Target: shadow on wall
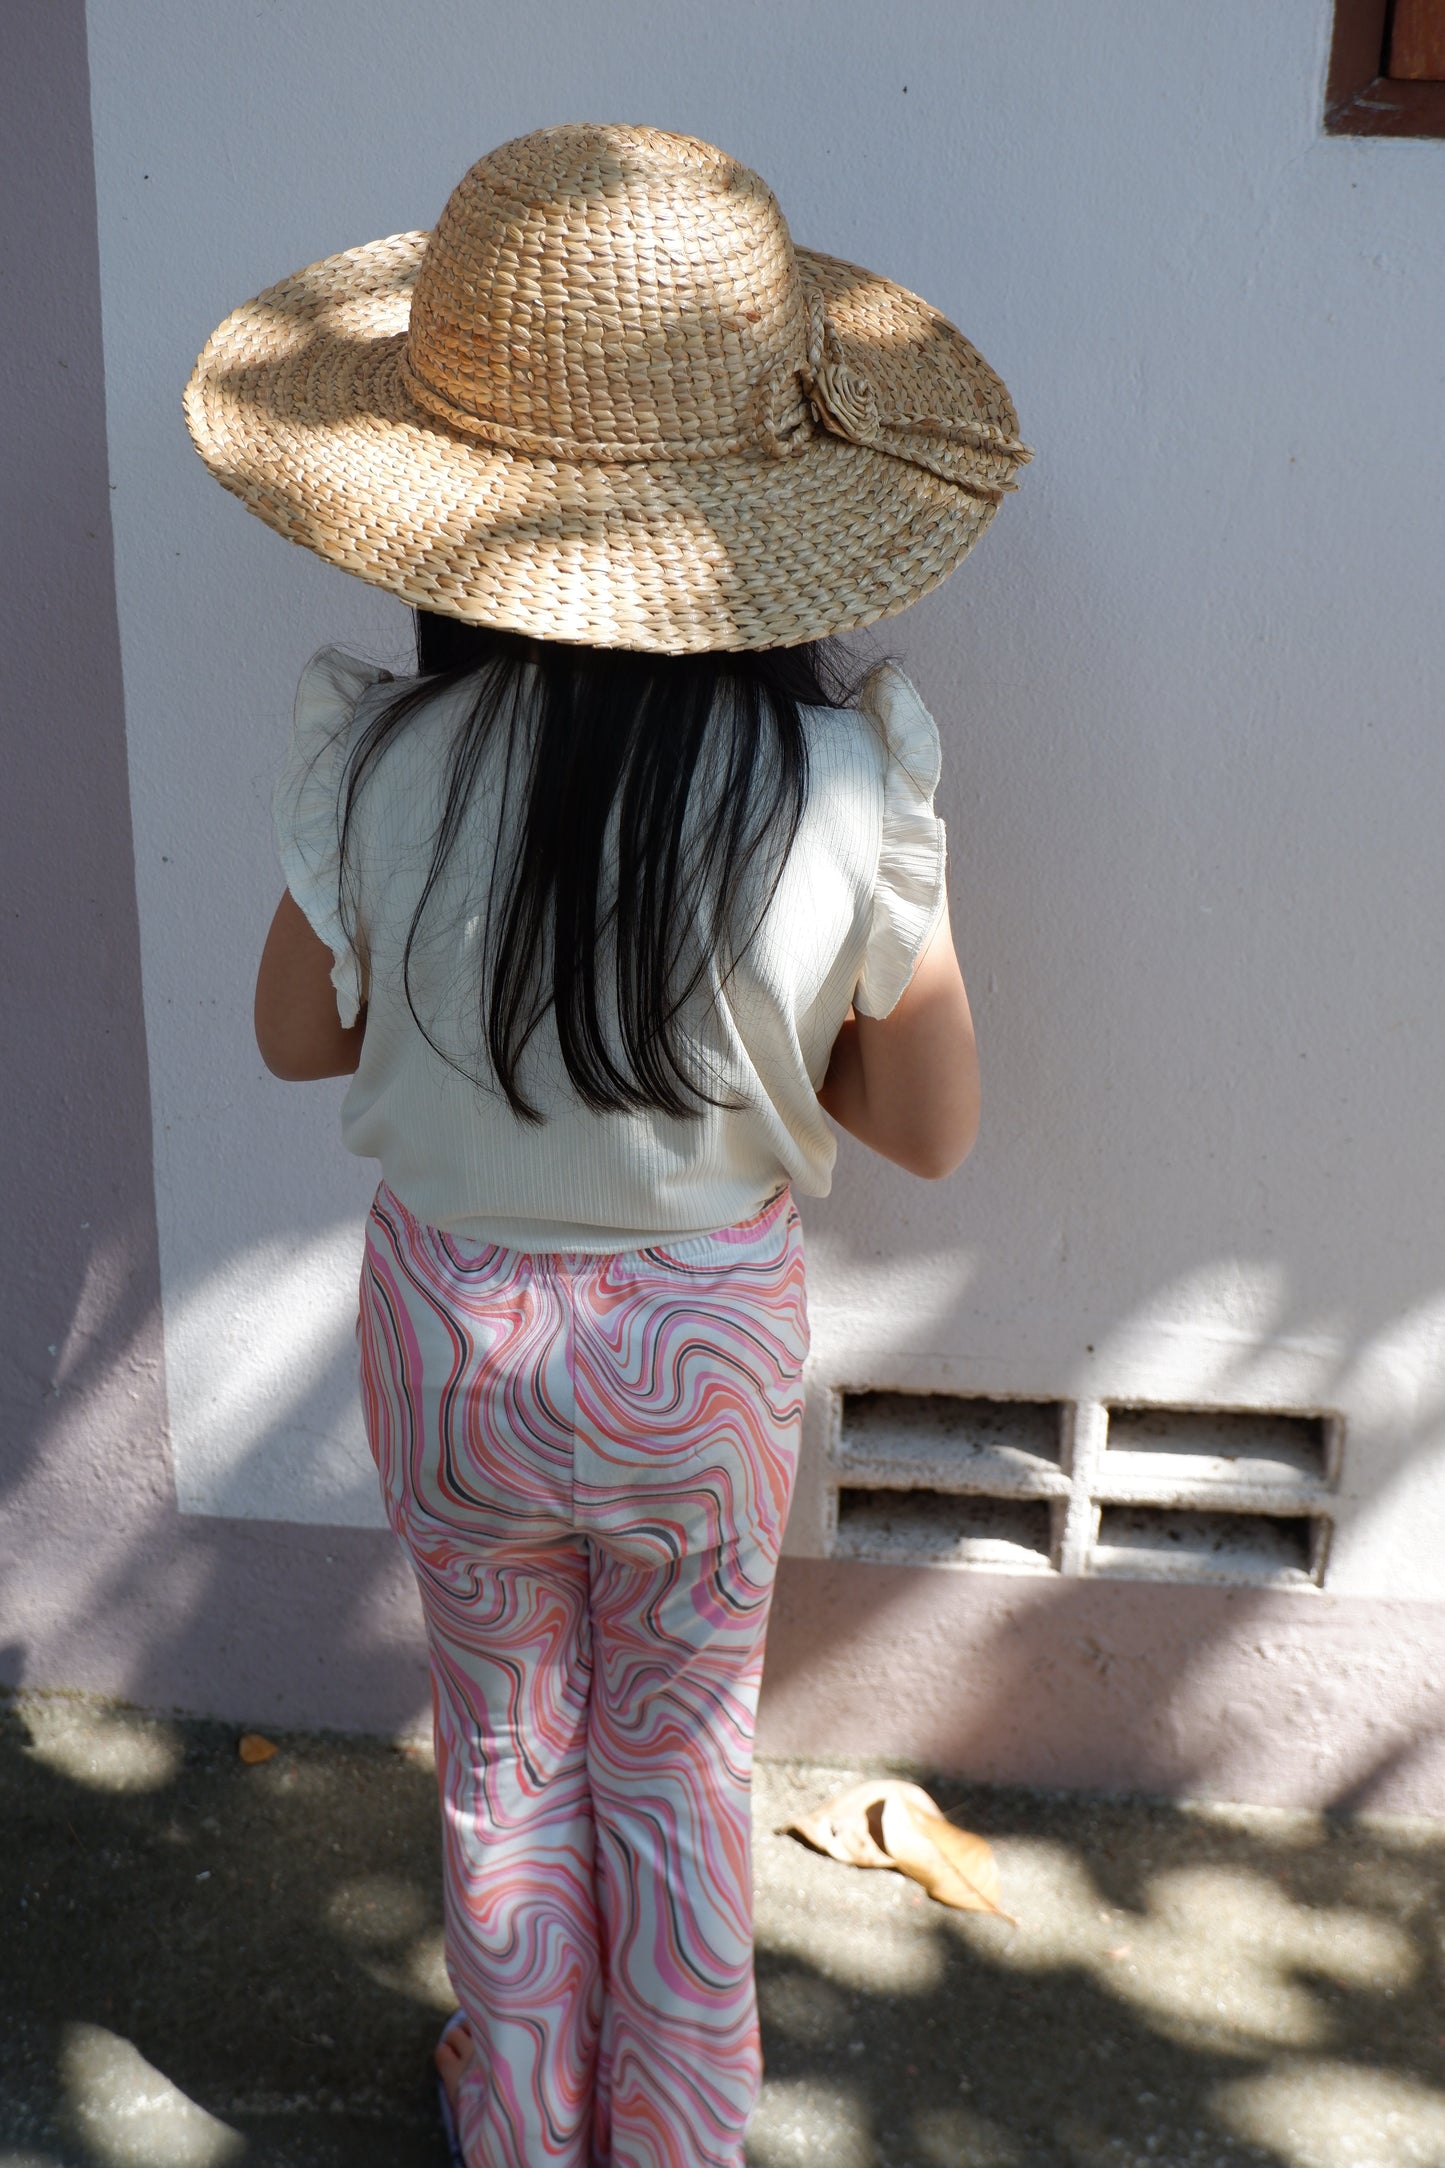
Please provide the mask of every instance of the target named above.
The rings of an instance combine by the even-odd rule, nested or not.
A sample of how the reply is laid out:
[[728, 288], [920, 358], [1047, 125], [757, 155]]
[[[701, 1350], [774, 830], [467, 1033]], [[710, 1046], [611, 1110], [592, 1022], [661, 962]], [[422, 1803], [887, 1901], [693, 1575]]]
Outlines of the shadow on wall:
[[[395, 1733], [415, 1729], [429, 1702], [411, 1573], [388, 1530], [178, 1514], [167, 1443], [154, 1223], [139, 1205], [76, 1262], [73, 1318], [55, 1348], [53, 1383], [33, 1389], [10, 1416], [4, 1498], [6, 1614], [28, 1637], [0, 1655], [0, 1678], [105, 1692], [139, 1703], [299, 1725], [341, 1724]], [[358, 1413], [359, 1476], [370, 1474]]]
[[[759, 1975], [768, 2083], [748, 2148], [753, 2168], [1028, 2168], [1053, 2161], [1081, 2168], [1342, 2168], [1440, 2158], [1445, 2115], [1439, 2022], [1445, 1847], [1439, 1830], [1237, 1811], [1222, 1814], [933, 1787], [942, 1804], [995, 1841], [1018, 1926], [944, 1913], [897, 1877], [843, 1870], [769, 1829], [846, 1777], [798, 1768], [762, 1772], [756, 1848]], [[0, 2141], [37, 2168], [254, 2163], [395, 2168], [443, 2160], [428, 2076], [428, 2051], [451, 2000], [442, 1966], [434, 1780], [425, 1755], [361, 1741], [284, 1740], [274, 1761], [244, 1768], [229, 1733], [29, 1698], [0, 1715], [0, 1799], [11, 1838], [0, 1865], [8, 1960], [0, 1980]]]
[[152, 1167], [152, 1129], [113, 555], [85, 7], [77, 0], [19, 0], [6, 16], [11, 80], [26, 85], [0, 132], [0, 187], [28, 241], [6, 255], [7, 298], [31, 335], [5, 354], [14, 460], [0, 545], [7, 707], [21, 722], [0, 807], [0, 918], [5, 923], [7, 1028], [0, 1046], [7, 1282], [0, 1331], [0, 1556], [9, 1647], [0, 1652], [0, 1677], [30, 1677], [181, 1706], [404, 1725], [425, 1706], [425, 1683], [405, 1572], [385, 1534], [178, 1518], [168, 1456]]
[[[1445, 1694], [1421, 1703], [1418, 1681], [1439, 1674], [1412, 1640], [1438, 1631], [1438, 1617], [1400, 1605], [1391, 1640], [1359, 1635], [1349, 1601], [1260, 1590], [1054, 1579], [789, 1559], [783, 1568], [770, 1648], [761, 1735], [765, 1749], [925, 1757], [981, 1780], [1158, 1793], [1398, 1806], [1432, 1797], [1445, 1727]], [[150, 1237], [141, 1224], [98, 1244], [81, 1269], [73, 1324], [58, 1353], [55, 1390], [40, 1400], [8, 1500], [11, 1617], [35, 1622], [45, 1661], [38, 1680], [111, 1692], [147, 1707], [178, 1707], [252, 1722], [410, 1733], [424, 1720], [429, 1695], [410, 1569], [387, 1531], [177, 1514], [162, 1435], [138, 1422], [125, 1468], [92, 1469], [93, 1436], [113, 1435], [128, 1393], [158, 1397], [159, 1333], [146, 1274], [125, 1270], [125, 1258]], [[1336, 1345], [1326, 1363], [1312, 1334], [1319, 1302], [1279, 1298], [1271, 1326], [1246, 1347], [1204, 1338], [1199, 1394], [1225, 1404], [1259, 1396], [1254, 1370], [1303, 1345], [1323, 1400], [1371, 1368], [1384, 1378], [1411, 1322], [1385, 1317], [1375, 1341]], [[937, 1332], [912, 1324], [939, 1347], [980, 1337], [967, 1326], [989, 1264], [936, 1258], [941, 1281], [963, 1282]], [[247, 1457], [267, 1450], [264, 1424], [253, 1423], [235, 1474], [244, 1490]], [[905, 1273], [917, 1260], [879, 1247], [877, 1269]], [[56, 1493], [67, 1503], [66, 1542], [55, 1544]], [[357, 1411], [357, 1469], [370, 1477]], [[1438, 1411], [1415, 1401], [1414, 1422], [1432, 1424]], [[17, 1649], [12, 1678], [36, 1674]], [[1115, 1329], [1121, 1343], [1143, 1329], [1126, 1320]], [[1381, 1493], [1401, 1469], [1376, 1475]]]
[[[83, 10], [65, 9], [63, 52], [48, 10], [33, 9], [29, 37], [71, 132], [36, 101], [18, 175], [81, 172], [64, 241], [34, 258], [49, 279], [40, 316], [74, 361], [61, 428], [50, 362], [34, 396], [49, 455], [33, 480], [45, 515], [17, 525], [45, 637], [16, 643], [34, 671], [23, 699], [55, 725], [30, 745], [25, 789], [6, 798], [15, 849], [2, 855], [33, 928], [25, 1000], [45, 1023], [25, 1076], [27, 1107], [7, 1095], [15, 1176], [11, 1256], [27, 1279], [10, 1312], [16, 1337], [6, 1421], [7, 1606], [35, 1637], [43, 1678], [258, 1720], [404, 1728], [425, 1708], [425, 1681], [410, 1577], [386, 1532], [177, 1515], [167, 1455], [146, 1070], [113, 577], [107, 549], [106, 454]], [[1235, 1269], [1239, 1254], [1271, 1255], [1252, 1188], [1250, 1233], [1229, 1222], [1258, 1173], [1239, 1140], [1275, 1131], [1263, 1118], [1300, 1089], [1284, 1026], [1295, 1004], [1249, 975], [1243, 938], [1236, 986], [1198, 988], [1197, 1041], [1138, 1046], [1136, 1017], [1102, 1018], [1100, 1039], [1063, 1057], [1053, 1039], [1060, 974], [1087, 965], [1083, 938], [1040, 940], [1038, 860], [1015, 848], [987, 898], [972, 897], [970, 939], [1006, 954], [1035, 989], [988, 1085], [1008, 1116], [965, 1183], [994, 1185], [987, 1224], [1011, 1227], [998, 1187], [1019, 1198], [1042, 1304], [1053, 1301], [1071, 1230], [1044, 1225], [1040, 1200], [1076, 1193], [1075, 1167], [1099, 1163], [1097, 1139], [1079, 1135], [1082, 1100], [1049, 1097], [1068, 1061], [1088, 1063], [1102, 1090], [1119, 1049], [1151, 1069], [1150, 1103], [1178, 1104], [1182, 1145], [1213, 1122], [1222, 1125], [1208, 1211], [1173, 1189], [1174, 1165], [1142, 1150], [1101, 1166], [1115, 1213], [1149, 1233], [1132, 1278], [1113, 1281], [1092, 1337], [1101, 1349], [1158, 1314], [1162, 1294]], [[1132, 622], [1059, 446], [1019, 511], [1006, 582], [1105, 629], [1112, 705], [1140, 730], [1092, 734], [1064, 728], [1080, 649], [1029, 643], [1026, 611], [1002, 609], [989, 562], [909, 619], [954, 671], [1013, 672], [1015, 712], [1054, 720], [1003, 764], [982, 744], [957, 758], [955, 787], [986, 794], [1001, 832], [1025, 833], [1018, 800], [1044, 778], [1054, 808], [1068, 803], [1083, 763], [1135, 762], [1109, 834], [1067, 841], [1116, 862], [1118, 922], [1090, 926], [1089, 939], [1139, 942], [1137, 896], [1157, 892], [1184, 923], [1187, 884], [1238, 807], [1225, 791], [1267, 753], [1250, 742], [1252, 706], [1181, 668], [1174, 679], [1199, 708], [1154, 713], [1160, 693], [1119, 628]], [[950, 1282], [935, 1347], [986, 1347], [1016, 1300], [1013, 1258], [979, 1256], [963, 1288], [957, 1250], [962, 1192], [946, 1234], [937, 1206], [899, 1198], [896, 1175], [845, 1150], [848, 1211], [809, 1209], [810, 1233], [850, 1267], [910, 1287], [922, 1272]], [[1436, 1264], [1402, 1244], [1341, 1278], [1340, 1252], [1291, 1254], [1261, 1346], [1265, 1357], [1324, 1332], [1340, 1352], [1316, 1371], [1314, 1398], [1345, 1390], [1351, 1368], [1389, 1374], [1405, 1327], [1432, 1330]], [[1108, 1716], [1092, 1685], [1113, 1660], [1081, 1592], [1023, 1630], [1002, 1615], [969, 1732], [986, 1749], [1049, 1678], [1054, 1701]], [[1194, 1624], [1127, 1681], [1155, 1699], [1164, 1735], [1216, 1649], [1268, 1609], [1249, 1601], [1195, 1607]], [[1227, 1029], [1250, 1049], [1224, 1109], [1200, 1106]], [[1350, 1470], [1367, 1503], [1400, 1477], [1404, 1460], [1382, 1452]], [[1210, 1372], [1209, 1389], [1248, 1396], [1254, 1353], [1228, 1353]], [[1279, 1207], [1321, 1173], [1299, 1161], [1268, 1169]], [[1347, 899], [1354, 861], [1342, 850], [1307, 897]], [[1197, 613], [1204, 634], [1229, 631], [1230, 596], [1203, 595]], [[989, 713], [987, 684], [957, 684], [959, 714]], [[893, 1601], [890, 1582], [874, 1574], [858, 1616]], [[1198, 749], [1223, 739], [1236, 759], [1205, 770]], [[56, 1346], [54, 1382], [33, 1363], [31, 1341]], [[1221, 543], [1236, 512], [1224, 497], [1208, 516]], [[1381, 1770], [1413, 1751], [1393, 1736], [1379, 1748]], [[1275, 838], [1261, 831], [1260, 895]], [[1195, 1783], [1199, 1762], [1160, 1761]], [[789, 1684], [781, 1652], [768, 1689]], [[969, 637], [992, 609], [989, 639]], [[1179, 877], [1158, 881], [1163, 855]]]
[[1257, 1589], [1053, 1579], [799, 1559], [786, 1562], [774, 1610], [759, 1731], [760, 1750], [926, 1763], [976, 1781], [1192, 1799], [1240, 1799], [1356, 1810], [1438, 1802], [1445, 1777], [1445, 1692], [1438, 1683], [1439, 1617], [1433, 1606], [1400, 1604], [1362, 1636], [1355, 1607], [1307, 1594]]

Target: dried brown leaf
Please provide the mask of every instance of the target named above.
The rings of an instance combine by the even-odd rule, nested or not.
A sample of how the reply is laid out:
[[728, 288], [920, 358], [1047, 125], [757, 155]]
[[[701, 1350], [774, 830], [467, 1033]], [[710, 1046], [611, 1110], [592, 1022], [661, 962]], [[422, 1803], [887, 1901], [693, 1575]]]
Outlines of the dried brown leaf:
[[923, 1788], [897, 1779], [873, 1779], [846, 1790], [812, 1812], [797, 1817], [784, 1827], [820, 1851], [843, 1863], [872, 1868], [892, 1868], [908, 1875], [937, 1900], [959, 1910], [976, 1910], [1010, 1918], [998, 1901], [998, 1870], [987, 1841], [950, 1823]]
[[913, 1878], [936, 1900], [954, 1909], [991, 1913], [1008, 1918], [998, 1900], [998, 1872], [993, 1853], [986, 1840], [947, 1821], [930, 1802], [926, 1812], [909, 1801], [890, 1798], [883, 1810], [883, 1845], [900, 1870]]
[[891, 1868], [896, 1864], [881, 1843], [881, 1820], [884, 1801], [891, 1796], [907, 1795], [931, 1813], [937, 1811], [926, 1792], [897, 1780], [870, 1780], [844, 1791], [808, 1814], [799, 1816], [785, 1826], [785, 1832], [798, 1835], [815, 1848], [838, 1861], [861, 1867]]
[[248, 1765], [260, 1764], [274, 1757], [278, 1751], [276, 1743], [256, 1732], [243, 1733], [238, 1742], [238, 1755], [242, 1762]]

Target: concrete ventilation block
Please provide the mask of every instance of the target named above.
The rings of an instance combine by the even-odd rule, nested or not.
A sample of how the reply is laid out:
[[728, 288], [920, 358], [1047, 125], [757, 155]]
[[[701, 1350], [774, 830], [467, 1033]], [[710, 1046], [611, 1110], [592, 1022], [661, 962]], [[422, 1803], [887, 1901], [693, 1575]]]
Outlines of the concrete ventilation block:
[[829, 1548], [834, 1557], [1077, 1576], [1229, 1582], [1307, 1589], [1321, 1585], [1326, 1571], [1343, 1442], [1343, 1421], [1333, 1413], [1036, 1400], [844, 1389], [835, 1392], [827, 1485]]
[[1034, 1572], [1054, 1570], [1062, 1518], [1072, 1491], [1064, 1463], [1067, 1405], [1055, 1402], [882, 1392], [841, 1393], [830, 1472], [832, 1555], [901, 1563], [928, 1563]]
[[1343, 1438], [1342, 1422], [1333, 1414], [1109, 1404], [1102, 1450], [1091, 1472], [1090, 1492], [1100, 1516], [1084, 1569], [1090, 1574], [1307, 1586], [1321, 1584], [1326, 1568]]

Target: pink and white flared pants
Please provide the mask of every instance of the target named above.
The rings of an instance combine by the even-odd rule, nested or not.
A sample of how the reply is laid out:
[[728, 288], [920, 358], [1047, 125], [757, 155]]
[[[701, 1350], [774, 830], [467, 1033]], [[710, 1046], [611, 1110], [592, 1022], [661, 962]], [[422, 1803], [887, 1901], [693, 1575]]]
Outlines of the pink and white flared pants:
[[383, 1184], [369, 1219], [359, 1330], [366, 1421], [390, 1521], [412, 1556], [429, 1637], [443, 1831], [448, 1970], [479, 2050], [461, 2090], [459, 2133], [470, 2168], [738, 2168], [762, 2072], [753, 1973], [749, 1805], [753, 1727], [773, 1580], [796, 1464], [808, 1332], [799, 1216], [787, 1191], [741, 1226], [621, 1254], [538, 1254], [466, 1243], [417, 1221]]

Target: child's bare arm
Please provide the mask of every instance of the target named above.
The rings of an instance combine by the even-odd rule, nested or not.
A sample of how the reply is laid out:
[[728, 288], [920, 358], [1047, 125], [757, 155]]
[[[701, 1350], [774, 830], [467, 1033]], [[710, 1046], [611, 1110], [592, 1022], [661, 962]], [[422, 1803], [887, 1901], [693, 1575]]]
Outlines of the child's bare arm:
[[279, 903], [264, 947], [255, 992], [254, 1025], [257, 1044], [268, 1070], [286, 1081], [305, 1081], [354, 1073], [359, 1063], [365, 1024], [365, 1008], [352, 1028], [341, 1026], [331, 976], [333, 956], [287, 890]]
[[971, 1014], [945, 911], [908, 987], [889, 1016], [878, 1019], [850, 1014], [836, 1040], [819, 1100], [831, 1117], [866, 1145], [919, 1176], [937, 1179], [953, 1171], [973, 1148], [979, 1116], [979, 1072]]

